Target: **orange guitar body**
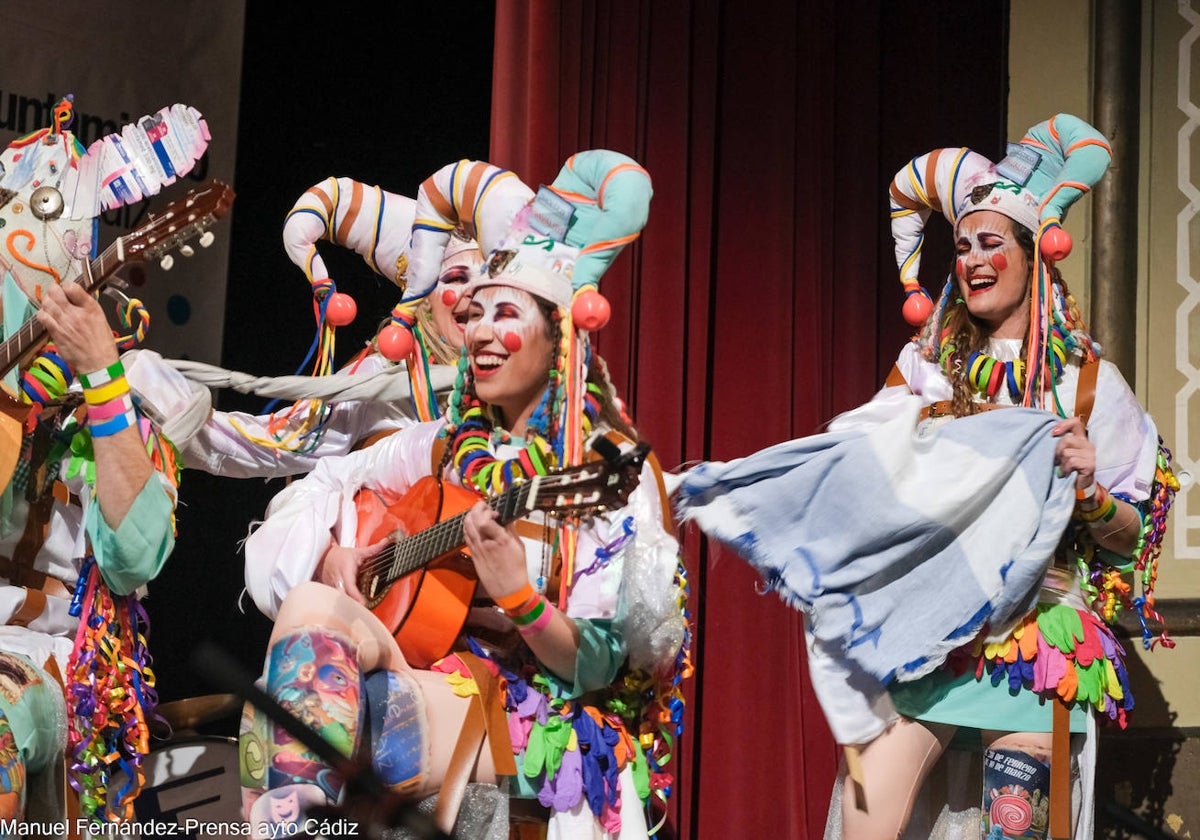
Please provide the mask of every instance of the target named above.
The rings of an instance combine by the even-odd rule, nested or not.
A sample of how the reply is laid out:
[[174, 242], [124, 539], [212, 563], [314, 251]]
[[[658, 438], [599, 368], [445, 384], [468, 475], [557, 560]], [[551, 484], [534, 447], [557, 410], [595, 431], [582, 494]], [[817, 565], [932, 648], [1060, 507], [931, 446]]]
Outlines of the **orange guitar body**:
[[9, 483], [15, 470], [22, 444], [24, 422], [32, 406], [21, 403], [5, 389], [0, 390], [0, 490]]
[[[416, 668], [426, 668], [449, 652], [464, 626], [478, 583], [470, 557], [460, 548], [456, 548], [425, 566], [393, 582], [371, 610], [393, 634], [408, 662]], [[464, 512], [480, 500], [476, 494], [429, 476], [421, 479], [400, 498], [390, 502], [371, 490], [361, 489], [355, 499], [359, 519], [356, 543], [361, 546], [374, 544], [395, 534], [414, 535], [446, 519]]]

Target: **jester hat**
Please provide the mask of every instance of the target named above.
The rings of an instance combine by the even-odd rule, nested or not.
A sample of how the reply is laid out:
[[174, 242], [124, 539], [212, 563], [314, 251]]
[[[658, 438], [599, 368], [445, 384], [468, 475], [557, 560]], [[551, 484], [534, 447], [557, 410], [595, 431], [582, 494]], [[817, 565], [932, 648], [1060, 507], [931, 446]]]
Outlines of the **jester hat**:
[[1071, 238], [1060, 226], [1072, 204], [1102, 178], [1112, 158], [1108, 141], [1093, 126], [1070, 114], [1059, 114], [1030, 128], [1020, 142], [1008, 144], [1006, 156], [997, 164], [966, 148], [940, 148], [914, 159], [897, 173], [889, 187], [892, 229], [901, 282], [906, 293], [904, 316], [911, 325], [920, 326], [929, 316], [932, 306], [917, 280], [925, 222], [934, 210], [941, 212], [955, 227], [964, 216], [980, 210], [995, 210], [1036, 233], [1039, 253], [1051, 263], [1065, 258], [1071, 251]]
[[421, 185], [406, 263], [406, 295], [393, 313], [394, 354], [412, 348], [398, 331], [410, 328], [412, 306], [431, 290], [451, 231], [460, 225], [477, 238], [482, 251], [489, 256], [488, 269], [471, 286], [503, 281], [571, 310], [577, 325], [584, 330], [598, 329], [608, 320], [608, 304], [597, 293], [599, 278], [626, 244], [636, 239], [647, 220], [652, 189], [648, 173], [629, 157], [609, 150], [587, 150], [570, 157], [550, 187], [543, 187], [536, 195], [511, 172], [479, 161], [463, 161], [445, 166]]
[[[357, 306], [349, 294], [338, 292], [316, 244], [323, 240], [354, 250], [373, 271], [403, 288], [405, 257], [418, 203], [411, 198], [348, 178], [330, 177], [310, 187], [296, 201], [286, 217], [283, 232], [284, 248], [290, 259], [303, 270], [312, 288], [318, 336], [313, 352], [317, 356], [312, 373], [319, 375], [332, 373], [334, 363], [334, 328], [348, 324], [356, 316]], [[457, 261], [464, 265], [471, 263], [470, 254], [481, 258], [478, 244], [460, 231], [453, 231], [434, 274], [435, 284], [445, 265]], [[421, 377], [425, 367], [425, 352], [422, 346], [420, 364], [409, 370], [420, 381], [420, 392], [429, 391]]]
[[96, 218], [101, 212], [149, 198], [190, 170], [207, 148], [210, 136], [206, 122], [194, 108], [181, 104], [171, 105], [125, 126], [121, 131], [97, 139], [86, 150], [68, 128], [73, 118], [73, 100], [69, 96], [55, 105], [53, 125], [12, 141], [0, 155], [0, 265], [30, 301], [38, 302], [45, 284], [67, 280], [73, 262], [91, 258], [96, 240]]

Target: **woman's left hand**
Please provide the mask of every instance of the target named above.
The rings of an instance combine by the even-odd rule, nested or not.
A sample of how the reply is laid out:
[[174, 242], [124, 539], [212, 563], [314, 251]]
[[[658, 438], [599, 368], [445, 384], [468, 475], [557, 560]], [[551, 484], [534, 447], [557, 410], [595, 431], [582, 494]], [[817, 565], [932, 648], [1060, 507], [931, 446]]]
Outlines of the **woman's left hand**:
[[1095, 482], [1095, 468], [1096, 458], [1095, 447], [1088, 438], [1086, 431], [1079, 417], [1071, 417], [1061, 421], [1052, 429], [1052, 434], [1059, 439], [1056, 446], [1055, 461], [1063, 475], [1075, 474], [1076, 480], [1075, 485], [1077, 489], [1085, 489]]
[[466, 514], [463, 524], [463, 531], [467, 547], [470, 551], [479, 580], [490, 596], [499, 597], [518, 591], [528, 582], [528, 576], [524, 546], [514, 532], [499, 523], [497, 512], [482, 502], [477, 502]]
[[44, 290], [41, 308], [36, 316], [39, 323], [46, 328], [55, 343], [58, 353], [75, 373], [89, 374], [103, 369], [117, 361], [118, 357], [112, 330], [100, 305], [92, 295], [75, 282], [48, 287]]

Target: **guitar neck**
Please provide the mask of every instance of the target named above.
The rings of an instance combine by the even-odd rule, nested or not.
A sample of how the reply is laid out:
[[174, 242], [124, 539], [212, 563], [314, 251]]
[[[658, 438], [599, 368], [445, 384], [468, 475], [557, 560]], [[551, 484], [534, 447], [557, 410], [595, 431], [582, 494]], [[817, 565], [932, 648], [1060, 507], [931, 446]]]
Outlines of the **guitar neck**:
[[[392, 555], [392, 565], [379, 576], [381, 585], [386, 585], [465, 545], [463, 523], [467, 514], [465, 512], [449, 518], [396, 543], [389, 550]], [[527, 512], [530, 496], [536, 492], [537, 481], [514, 485], [498, 496], [484, 500], [487, 505], [497, 511], [499, 524], [506, 525], [520, 518]]]
[[[10, 336], [0, 344], [0, 375], [5, 375], [31, 351], [41, 346], [47, 338], [47, 330], [33, 317], [25, 322]], [[102, 285], [124, 262], [122, 238], [118, 238], [99, 256], [89, 263], [89, 271], [82, 272], [70, 281], [82, 286], [90, 291]]]

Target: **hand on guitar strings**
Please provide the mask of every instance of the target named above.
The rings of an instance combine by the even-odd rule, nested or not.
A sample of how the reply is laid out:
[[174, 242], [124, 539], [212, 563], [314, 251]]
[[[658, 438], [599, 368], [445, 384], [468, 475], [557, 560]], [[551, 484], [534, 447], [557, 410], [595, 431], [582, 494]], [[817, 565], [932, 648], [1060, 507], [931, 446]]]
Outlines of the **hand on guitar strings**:
[[[516, 593], [530, 583], [524, 546], [514, 529], [500, 525], [497, 512], [481, 502], [473, 506], [464, 517], [463, 532], [479, 581], [493, 599]], [[579, 645], [578, 626], [547, 601], [543, 609], [548, 610], [549, 621], [536, 632], [521, 635], [541, 663], [564, 680], [573, 681]]]
[[390, 540], [385, 539], [372, 545], [360, 547], [348, 547], [335, 544], [331, 545], [318, 565], [315, 580], [343, 592], [357, 602], [365, 605], [365, 599], [357, 584], [358, 570], [363, 563], [369, 562], [390, 545]]
[[49, 333], [55, 344], [59, 355], [75, 374], [87, 374], [107, 368], [119, 359], [112, 330], [100, 305], [92, 295], [76, 283], [47, 286], [43, 292], [41, 308], [36, 316], [38, 321]]
[[500, 524], [497, 511], [479, 501], [467, 512], [463, 522], [463, 534], [480, 582], [489, 595], [495, 598], [516, 592], [528, 583], [525, 548], [513, 530]]

